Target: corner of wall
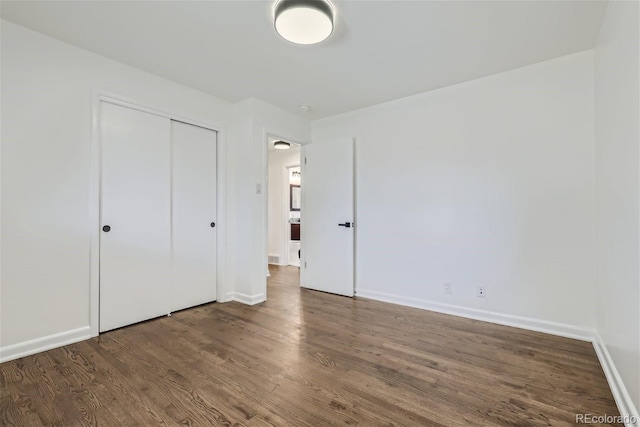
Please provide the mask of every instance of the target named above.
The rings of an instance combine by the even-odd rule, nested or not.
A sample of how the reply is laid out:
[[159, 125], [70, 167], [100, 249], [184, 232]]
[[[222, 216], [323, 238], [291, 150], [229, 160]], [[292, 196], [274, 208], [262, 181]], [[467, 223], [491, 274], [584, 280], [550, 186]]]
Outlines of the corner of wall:
[[253, 295], [249, 295], [241, 293], [236, 292], [234, 296], [234, 301], [236, 301], [243, 304], [252, 306], [266, 301], [266, 295], [263, 293]]
[[638, 1], [610, 1], [607, 6], [594, 50], [594, 124], [597, 251], [596, 311], [597, 315], [595, 348], [621, 413], [637, 417], [640, 406], [640, 342], [638, 305], [640, 301], [640, 229], [638, 224], [640, 200], [640, 98], [638, 89], [640, 85], [640, 47], [639, 43], [640, 5]]
[[630, 427], [640, 427], [640, 416], [628, 391], [624, 384], [622, 377], [621, 377], [602, 337], [596, 332], [593, 342], [593, 346], [601, 365], [619, 411], [624, 420], [625, 426]]

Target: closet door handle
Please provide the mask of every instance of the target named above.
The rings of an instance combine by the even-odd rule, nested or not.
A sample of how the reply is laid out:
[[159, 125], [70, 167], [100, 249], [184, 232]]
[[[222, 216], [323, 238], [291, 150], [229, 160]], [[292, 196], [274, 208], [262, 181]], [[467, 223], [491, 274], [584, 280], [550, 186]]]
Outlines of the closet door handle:
[[112, 228], [108, 225], [104, 225], [102, 228], [103, 231], [105, 232], [109, 232], [111, 229]]
[[351, 222], [347, 222], [338, 224], [340, 226], [346, 227], [347, 228], [351, 228], [352, 225]]
[[211, 222], [210, 225], [213, 229], [216, 225], [216, 223], [215, 222]]

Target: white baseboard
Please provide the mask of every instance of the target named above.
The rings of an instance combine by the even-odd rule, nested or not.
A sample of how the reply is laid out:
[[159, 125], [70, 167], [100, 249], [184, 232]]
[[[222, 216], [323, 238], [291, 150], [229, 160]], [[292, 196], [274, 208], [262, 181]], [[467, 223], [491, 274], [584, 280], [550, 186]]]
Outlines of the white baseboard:
[[565, 324], [518, 316], [470, 308], [391, 294], [371, 290], [361, 289], [356, 289], [356, 296], [437, 312], [447, 314], [503, 325], [515, 327], [579, 340], [593, 342], [595, 331], [591, 329]]
[[514, 327], [546, 333], [569, 338], [592, 342], [621, 415], [626, 423], [626, 427], [640, 427], [640, 419], [637, 409], [628, 393], [603, 340], [595, 330], [559, 323], [475, 309], [390, 294], [377, 291], [362, 289], [356, 289], [356, 296], [442, 313]]
[[0, 347], [0, 363], [16, 359], [34, 354], [55, 348], [85, 340], [91, 338], [90, 327], [87, 326], [79, 328], [43, 337], [3, 347]]
[[[457, 306], [358, 288], [356, 296], [442, 313], [551, 334], [586, 341], [591, 341], [604, 372], [621, 415], [627, 421], [625, 425], [629, 427], [640, 427], [640, 416], [620, 376], [604, 342], [600, 336], [592, 330], [565, 324]], [[16, 359], [91, 338], [90, 326], [75, 329], [7, 346], [0, 348], [0, 363]], [[220, 302], [235, 301], [249, 305], [254, 305], [265, 301], [265, 294], [250, 295], [234, 292], [228, 292]]]
[[236, 292], [234, 296], [234, 300], [243, 304], [250, 305], [254, 305], [266, 301], [264, 293], [253, 295], [249, 295], [241, 293]]
[[625, 422], [625, 427], [640, 427], [640, 417], [638, 413], [638, 408], [636, 408], [629, 394], [604, 342], [599, 334], [595, 334], [593, 345], [610, 387], [619, 411]]
[[235, 297], [235, 292], [227, 292], [221, 296], [218, 297], [216, 301], [217, 302], [222, 303], [234, 301]]

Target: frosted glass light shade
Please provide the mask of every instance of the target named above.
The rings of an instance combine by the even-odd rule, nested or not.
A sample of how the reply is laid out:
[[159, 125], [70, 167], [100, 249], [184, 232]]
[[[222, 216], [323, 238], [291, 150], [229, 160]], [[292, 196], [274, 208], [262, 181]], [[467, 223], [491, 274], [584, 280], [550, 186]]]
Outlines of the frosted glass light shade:
[[333, 32], [333, 11], [331, 6], [326, 0], [281, 0], [276, 4], [275, 11], [275, 29], [280, 36], [293, 43], [306, 45], [318, 43], [326, 39]]

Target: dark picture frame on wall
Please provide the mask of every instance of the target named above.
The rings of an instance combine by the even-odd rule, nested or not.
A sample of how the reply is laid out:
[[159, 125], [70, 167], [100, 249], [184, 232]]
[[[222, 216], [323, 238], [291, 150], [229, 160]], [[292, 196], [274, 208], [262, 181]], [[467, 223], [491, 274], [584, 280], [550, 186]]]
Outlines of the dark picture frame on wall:
[[300, 198], [300, 185], [298, 185], [290, 184], [290, 211], [300, 211], [300, 205], [301, 207]]

